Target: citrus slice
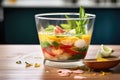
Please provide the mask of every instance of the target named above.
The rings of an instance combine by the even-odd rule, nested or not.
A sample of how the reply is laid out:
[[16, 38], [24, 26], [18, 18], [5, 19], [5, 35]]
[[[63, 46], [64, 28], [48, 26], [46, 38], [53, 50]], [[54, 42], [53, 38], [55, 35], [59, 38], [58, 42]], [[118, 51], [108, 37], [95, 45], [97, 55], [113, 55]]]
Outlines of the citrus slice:
[[97, 60], [98, 58], [102, 58], [102, 54], [99, 50], [96, 55]]
[[101, 51], [100, 51], [102, 55], [102, 57], [109, 57], [113, 51], [113, 49], [104, 45], [101, 45]]

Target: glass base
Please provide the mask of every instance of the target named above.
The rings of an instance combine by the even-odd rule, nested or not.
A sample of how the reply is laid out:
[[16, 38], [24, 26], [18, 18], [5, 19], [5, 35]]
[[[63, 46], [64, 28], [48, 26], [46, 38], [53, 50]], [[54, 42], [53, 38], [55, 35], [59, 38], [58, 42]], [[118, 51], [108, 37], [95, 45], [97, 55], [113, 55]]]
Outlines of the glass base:
[[74, 61], [69, 62], [71, 61], [68, 62], [60, 62], [48, 60], [44, 60], [44, 65], [52, 67], [61, 68], [73, 68], [83, 66], [85, 65], [83, 63], [82, 60]]

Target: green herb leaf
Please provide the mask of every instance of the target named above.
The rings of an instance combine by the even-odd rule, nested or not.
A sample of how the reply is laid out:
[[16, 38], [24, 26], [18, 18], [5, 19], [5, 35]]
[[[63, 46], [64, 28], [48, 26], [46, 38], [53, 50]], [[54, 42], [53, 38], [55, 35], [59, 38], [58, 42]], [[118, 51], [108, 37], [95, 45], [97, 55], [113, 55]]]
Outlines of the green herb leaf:
[[[71, 20], [67, 20], [67, 22], [71, 29], [72, 24]], [[65, 15], [66, 18], [69, 18], [69, 16]]]
[[72, 27], [68, 24], [61, 24], [61, 27], [65, 29], [69, 29], [68, 30]]
[[80, 7], [79, 13], [79, 17], [82, 18], [86, 17], [85, 16], [85, 11], [83, 7]]
[[46, 40], [45, 42], [42, 42], [41, 45], [42, 47], [46, 47], [50, 46], [50, 42], [49, 44]]
[[[86, 25], [88, 22], [87, 18], [86, 20], [82, 19], [79, 20], [67, 20], [67, 24], [61, 24], [61, 27], [69, 31], [73, 29], [75, 29], [75, 33], [76, 35], [81, 34], [79, 35], [86, 34]], [[87, 17], [87, 14], [86, 16], [85, 11], [83, 7], [80, 7], [79, 14], [79, 18], [83, 18]], [[69, 18], [69, 16], [67, 15], [64, 16], [67, 18]]]
[[[76, 34], [82, 33], [80, 34], [85, 34], [86, 32], [85, 26], [87, 22], [87, 20], [80, 19], [80, 20], [81, 21], [76, 21], [77, 26], [76, 29]], [[79, 17], [81, 18], [85, 18], [86, 17], [84, 8], [82, 7], [80, 7], [79, 13]]]
[[82, 48], [77, 48], [76, 50], [79, 52], [86, 52], [88, 50], [88, 46], [86, 46]]
[[77, 55], [73, 55], [69, 60], [81, 59], [83, 59], [84, 55], [85, 54], [75, 54]]
[[50, 31], [51, 33], [54, 29], [54, 26], [53, 25], [49, 25], [46, 29], [45, 27], [45, 31]]
[[58, 43], [54, 41], [53, 43], [52, 41], [52, 45], [56, 47], [60, 46], [59, 45]]

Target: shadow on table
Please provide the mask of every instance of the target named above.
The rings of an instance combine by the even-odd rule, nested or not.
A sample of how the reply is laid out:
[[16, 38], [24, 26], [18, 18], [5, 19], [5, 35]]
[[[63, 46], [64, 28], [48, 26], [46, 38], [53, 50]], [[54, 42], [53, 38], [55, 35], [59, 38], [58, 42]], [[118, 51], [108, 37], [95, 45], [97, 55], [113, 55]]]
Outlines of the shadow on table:
[[111, 69], [113, 73], [120, 73], [120, 65], [119, 63], [116, 67], [112, 68]]

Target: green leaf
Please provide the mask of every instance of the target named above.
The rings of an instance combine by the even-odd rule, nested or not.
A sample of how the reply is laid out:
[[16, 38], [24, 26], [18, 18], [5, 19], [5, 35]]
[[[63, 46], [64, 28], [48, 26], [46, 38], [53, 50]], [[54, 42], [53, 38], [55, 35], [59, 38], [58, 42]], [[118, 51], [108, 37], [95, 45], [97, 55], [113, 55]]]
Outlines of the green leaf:
[[49, 44], [46, 40], [45, 42], [42, 42], [41, 45], [42, 47], [46, 47], [50, 46], [50, 42]]
[[72, 27], [68, 24], [61, 24], [60, 26], [65, 29], [70, 29]]
[[[75, 29], [75, 33], [78, 34], [83, 35], [81, 34], [86, 34], [86, 28], [85, 27], [88, 22], [87, 18], [86, 20], [81, 19], [79, 20], [67, 20], [67, 24], [61, 24], [61, 27], [69, 31], [69, 30], [74, 29]], [[79, 14], [79, 18], [83, 18], [87, 17], [87, 14], [86, 16], [85, 11], [83, 7], [80, 7]], [[69, 18], [69, 16], [67, 15], [64, 16], [67, 18]]]
[[79, 17], [82, 18], [86, 17], [85, 16], [85, 11], [83, 7], [80, 7], [79, 13]]
[[[69, 29], [74, 29], [76, 27], [76, 23], [75, 22], [77, 21], [73, 20], [67, 20], [67, 24], [69, 25]], [[65, 15], [66, 18], [69, 18], [69, 16]]]
[[69, 60], [73, 60], [82, 59], [84, 58], [84, 54], [75, 54], [77, 55], [73, 55]]
[[49, 31], [52, 32], [53, 31], [55, 26], [51, 25], [49, 25], [46, 29], [45, 27], [45, 31]]
[[79, 52], [86, 52], [88, 50], [88, 46], [86, 46], [82, 48], [77, 48], [75, 49]]
[[79, 34], [81, 30], [80, 26], [79, 26], [75, 28], [76, 32], [76, 34]]
[[60, 46], [59, 45], [58, 43], [54, 41], [53, 43], [52, 41], [52, 45], [56, 47]]
[[[71, 20], [67, 20], [68, 25], [71, 26], [72, 24]], [[69, 18], [69, 16], [65, 15], [66, 18]]]
[[[80, 21], [76, 21], [77, 26], [76, 29], [76, 34], [80, 34], [78, 33], [85, 34], [86, 32], [85, 25], [87, 24], [88, 20], [86, 19], [87, 20], [80, 19]], [[80, 7], [79, 14], [79, 18], [84, 18], [88, 16], [85, 15], [85, 11], [83, 7]]]

